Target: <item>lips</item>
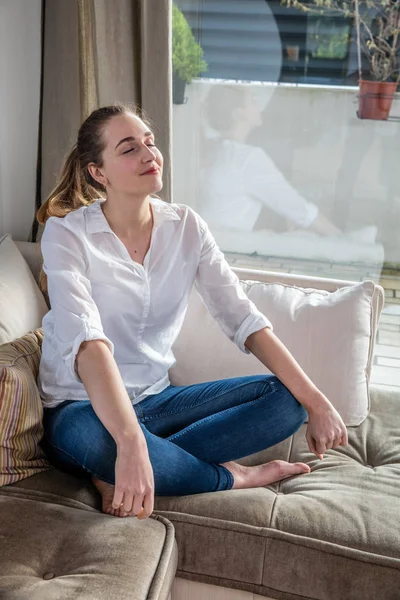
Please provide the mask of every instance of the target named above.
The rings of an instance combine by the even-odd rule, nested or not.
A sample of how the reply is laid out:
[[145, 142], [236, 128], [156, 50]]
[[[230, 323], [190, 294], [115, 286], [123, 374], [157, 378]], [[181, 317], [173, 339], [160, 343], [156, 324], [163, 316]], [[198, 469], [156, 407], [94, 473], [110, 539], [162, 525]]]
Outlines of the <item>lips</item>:
[[161, 170], [157, 167], [153, 167], [147, 171], [141, 174], [144, 175], [149, 175], [158, 174], [160, 171]]

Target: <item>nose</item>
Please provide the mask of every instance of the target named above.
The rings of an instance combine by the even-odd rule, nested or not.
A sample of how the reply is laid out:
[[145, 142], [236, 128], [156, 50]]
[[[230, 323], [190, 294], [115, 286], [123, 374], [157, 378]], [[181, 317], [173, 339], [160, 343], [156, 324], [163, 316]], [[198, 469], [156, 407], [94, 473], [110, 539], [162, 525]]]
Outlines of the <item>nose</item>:
[[143, 154], [143, 162], [147, 162], [153, 160], [155, 160], [156, 156], [156, 154], [154, 150], [146, 144], [143, 146], [145, 146]]

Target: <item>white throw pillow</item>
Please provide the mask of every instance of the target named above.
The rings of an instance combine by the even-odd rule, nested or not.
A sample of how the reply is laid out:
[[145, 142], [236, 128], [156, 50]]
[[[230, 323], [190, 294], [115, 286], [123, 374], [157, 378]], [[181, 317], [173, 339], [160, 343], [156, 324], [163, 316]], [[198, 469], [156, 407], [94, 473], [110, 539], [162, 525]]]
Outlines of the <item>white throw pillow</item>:
[[4, 344], [24, 336], [29, 332], [41, 327], [43, 317], [49, 310], [42, 294], [33, 276], [27, 263], [9, 234], [0, 238], [0, 344]]
[[[289, 350], [309, 377], [328, 398], [339, 412], [347, 426], [357, 426], [368, 416], [369, 406], [368, 382], [375, 332], [372, 300], [375, 284], [371, 281], [346, 286], [333, 292], [304, 288], [278, 283], [266, 283], [250, 281], [241, 281], [244, 290], [260, 311], [264, 313], [273, 324], [274, 332]], [[270, 373], [255, 356], [242, 353], [223, 333], [194, 288], [191, 296], [188, 310], [182, 330], [173, 348], [177, 363], [169, 372], [172, 385], [184, 385], [227, 378], [264, 373]]]

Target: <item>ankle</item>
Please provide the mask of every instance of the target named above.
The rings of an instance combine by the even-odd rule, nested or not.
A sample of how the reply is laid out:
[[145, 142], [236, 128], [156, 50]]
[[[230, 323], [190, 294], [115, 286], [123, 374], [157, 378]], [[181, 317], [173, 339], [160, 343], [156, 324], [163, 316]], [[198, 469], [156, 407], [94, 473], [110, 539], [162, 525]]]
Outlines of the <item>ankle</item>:
[[232, 476], [233, 482], [231, 489], [239, 489], [245, 487], [245, 472], [246, 468], [233, 461], [229, 461], [220, 465], [223, 466], [230, 472]]

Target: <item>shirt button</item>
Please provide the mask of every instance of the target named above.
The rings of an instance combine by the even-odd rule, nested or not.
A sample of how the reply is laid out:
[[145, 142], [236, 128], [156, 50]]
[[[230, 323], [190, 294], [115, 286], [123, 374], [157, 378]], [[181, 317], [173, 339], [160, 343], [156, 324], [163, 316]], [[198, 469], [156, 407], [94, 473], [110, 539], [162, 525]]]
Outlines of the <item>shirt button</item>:
[[55, 576], [55, 574], [51, 572], [48, 572], [44, 574], [43, 577], [44, 580], [50, 580], [54, 578]]

